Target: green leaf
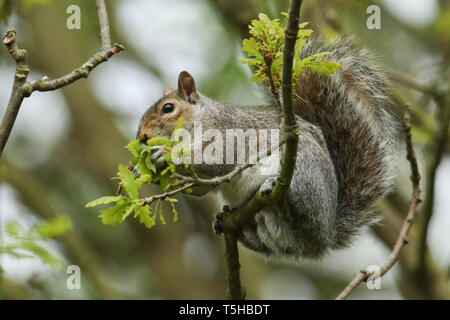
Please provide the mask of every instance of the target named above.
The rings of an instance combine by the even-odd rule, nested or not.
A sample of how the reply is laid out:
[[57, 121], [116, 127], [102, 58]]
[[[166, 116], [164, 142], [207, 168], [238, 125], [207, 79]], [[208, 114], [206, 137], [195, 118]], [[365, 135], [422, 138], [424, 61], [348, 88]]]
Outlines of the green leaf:
[[165, 225], [166, 223], [165, 218], [164, 218], [162, 209], [161, 200], [157, 200], [156, 204], [154, 209], [155, 215], [159, 215], [159, 220], [161, 224]]
[[167, 202], [168, 200], [172, 208], [173, 220], [173, 222], [177, 222], [178, 220], [178, 213], [175, 207], [174, 202], [178, 202], [173, 200], [177, 200], [175, 199], [169, 199], [171, 198], [167, 199]]
[[5, 230], [6, 228], [6, 233], [11, 236], [18, 236], [21, 230], [21, 228], [19, 224], [17, 222], [13, 221], [14, 222], [8, 222], [6, 225]]
[[341, 64], [337, 62], [329, 61], [314, 61], [307, 63], [306, 66], [313, 71], [319, 74], [322, 74], [328, 76], [338, 71], [341, 66]]
[[134, 139], [127, 144], [126, 147], [134, 157], [139, 157], [139, 156], [143, 149], [141, 143], [138, 139]]
[[138, 216], [139, 218], [140, 223], [143, 223], [147, 228], [151, 228], [156, 225], [156, 220], [154, 216], [151, 213], [150, 208], [147, 204], [136, 209], [135, 216]]
[[299, 24], [299, 28], [302, 29], [308, 25], [309, 25], [309, 22], [304, 22]]
[[247, 52], [248, 56], [251, 57], [255, 57], [259, 62], [259, 60], [263, 61], [264, 60], [263, 55], [259, 52], [258, 47], [258, 45], [255, 38], [251, 37], [253, 38], [243, 40], [243, 45], [242, 50], [246, 52]]
[[151, 183], [151, 175], [149, 174], [142, 174], [137, 180], [136, 178], [137, 183], [141, 185], [145, 183]]
[[149, 146], [162, 145], [172, 145], [173, 141], [165, 137], [155, 137], [153, 138], [152, 138], [147, 141], [147, 145]]
[[[141, 155], [138, 160], [137, 165], [139, 169], [139, 174], [146, 174], [151, 176], [152, 177], [153, 177], [152, 174], [153, 173], [151, 169], [147, 167], [146, 162], [146, 157], [147, 153], [144, 151]], [[150, 181], [148, 182], [152, 182], [154, 181]], [[156, 167], [155, 170], [156, 172]]]
[[167, 165], [168, 164], [171, 162], [172, 154], [169, 152], [165, 154], [163, 158]]
[[65, 216], [60, 216], [62, 217], [57, 217], [47, 221], [41, 223], [34, 226], [31, 230], [37, 232], [40, 236], [48, 238], [52, 238], [61, 236], [68, 232], [68, 231], [72, 229], [72, 223], [69, 217]]
[[23, 241], [22, 243], [22, 247], [27, 250], [34, 254], [36, 256], [40, 258], [43, 262], [48, 264], [52, 266], [53, 267], [57, 267], [61, 266], [61, 261], [53, 256], [52, 254], [41, 246], [32, 241]]
[[151, 158], [151, 154], [152, 153], [148, 152], [145, 158], [145, 164], [149, 170], [150, 170], [154, 173], [156, 173], [156, 168], [155, 163], [154, 165]]
[[128, 195], [131, 199], [137, 199], [139, 195], [139, 189], [142, 183], [140, 181], [136, 181], [135, 176], [128, 168], [128, 167], [120, 163], [119, 167], [118, 176], [121, 180], [120, 185], [124, 188]]
[[93, 207], [98, 205], [109, 204], [113, 202], [116, 202], [123, 198], [122, 194], [118, 196], [107, 196], [99, 198], [88, 203], [84, 206], [87, 208]]
[[[243, 40], [242, 45], [242, 50], [247, 53], [248, 58], [238, 58], [239, 61], [252, 67], [253, 71], [250, 77], [251, 82], [264, 82], [269, 80], [271, 76], [276, 91], [280, 91], [283, 59], [283, 54], [285, 39], [284, 29], [280, 24], [280, 19], [271, 19], [266, 15], [262, 13], [258, 15], [258, 19], [252, 20], [249, 29], [252, 36], [248, 39]], [[320, 74], [329, 75], [339, 70], [340, 64], [329, 61], [323, 62], [318, 60], [331, 53], [321, 52], [302, 59], [297, 53], [294, 58], [293, 73], [292, 83], [294, 87], [297, 84], [299, 75], [301, 74], [305, 67], [309, 67], [311, 70]], [[309, 22], [299, 24], [298, 38], [295, 45], [295, 52], [298, 53], [302, 51], [313, 31], [312, 29], [305, 29]], [[286, 12], [281, 14], [288, 17]]]
[[122, 216], [122, 221], [124, 221], [135, 209], [139, 204], [138, 202], [134, 203], [131, 203], [126, 210]]
[[99, 216], [102, 220], [103, 225], [104, 224], [110, 225], [114, 225], [117, 223], [121, 223], [122, 221], [122, 217], [129, 205], [129, 202], [124, 200], [119, 200], [116, 204], [116, 205], [107, 209], [100, 210], [101, 214]]
[[341, 63], [326, 60], [316, 61], [316, 59], [321, 59], [326, 56], [331, 54], [331, 52], [320, 52], [307, 57], [303, 59], [299, 59], [295, 61], [294, 68], [294, 80], [296, 80], [306, 66], [313, 71], [319, 74], [327, 75], [327, 76], [332, 74], [336, 72], [341, 67]]
[[184, 118], [183, 117], [179, 117], [181, 118], [178, 118], [176, 125], [175, 130], [182, 129], [183, 127], [184, 122]]

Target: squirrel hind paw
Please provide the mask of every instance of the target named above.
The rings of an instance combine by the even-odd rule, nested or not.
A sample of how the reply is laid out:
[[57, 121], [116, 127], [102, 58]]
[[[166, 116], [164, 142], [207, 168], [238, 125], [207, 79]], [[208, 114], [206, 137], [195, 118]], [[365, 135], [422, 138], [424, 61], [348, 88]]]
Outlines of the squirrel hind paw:
[[275, 186], [277, 182], [277, 178], [275, 177], [269, 177], [260, 187], [260, 191], [262, 196], [264, 196], [270, 194]]
[[221, 235], [223, 232], [223, 214], [224, 213], [220, 212], [215, 215], [212, 225], [214, 231], [217, 235]]

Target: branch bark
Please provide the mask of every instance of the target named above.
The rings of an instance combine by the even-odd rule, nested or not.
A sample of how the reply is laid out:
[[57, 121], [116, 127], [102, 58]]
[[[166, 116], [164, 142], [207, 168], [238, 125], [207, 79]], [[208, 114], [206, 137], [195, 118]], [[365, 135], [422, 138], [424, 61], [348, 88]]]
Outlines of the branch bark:
[[24, 98], [29, 97], [35, 91], [49, 91], [58, 89], [74, 82], [82, 78], [87, 78], [93, 69], [103, 62], [108, 60], [114, 54], [123, 50], [123, 46], [116, 44], [112, 47], [109, 31], [109, 25], [106, 8], [104, 0], [97, 0], [97, 8], [100, 26], [101, 46], [101, 50], [88, 59], [82, 66], [74, 70], [70, 73], [54, 80], [48, 81], [46, 77], [28, 83], [27, 79], [29, 72], [29, 68], [27, 51], [18, 47], [16, 43], [16, 31], [10, 28], [3, 39], [3, 43], [7, 48], [10, 54], [16, 62], [16, 71], [11, 94], [6, 111], [0, 126], [0, 158], [2, 154], [7, 142]]
[[98, 14], [100, 26], [101, 48], [101, 50], [107, 50], [111, 47], [111, 43], [110, 30], [108, 17], [106, 8], [104, 0], [96, 0], [96, 6]]
[[[411, 169], [411, 179], [413, 186], [412, 196], [411, 198], [409, 210], [401, 228], [399, 235], [391, 253], [381, 268], [380, 273], [380, 278], [389, 271], [398, 260], [400, 252], [404, 245], [408, 243], [407, 237], [411, 228], [417, 212], [417, 207], [420, 202], [420, 174], [418, 168], [417, 161], [411, 138], [410, 114], [409, 105], [406, 105], [405, 111], [404, 128], [407, 152], [407, 158], [410, 163]], [[353, 279], [336, 298], [336, 300], [341, 300], [345, 299], [365, 280], [370, 277], [373, 273], [362, 270], [361, 269]]]
[[31, 95], [31, 89], [29, 85], [26, 81], [29, 73], [28, 58], [27, 51], [19, 48], [16, 42], [16, 31], [13, 29], [9, 29], [3, 39], [3, 43], [7, 48], [10, 54], [16, 62], [16, 68], [12, 90], [6, 111], [0, 126], [0, 158], [8, 139], [23, 100], [27, 96]]

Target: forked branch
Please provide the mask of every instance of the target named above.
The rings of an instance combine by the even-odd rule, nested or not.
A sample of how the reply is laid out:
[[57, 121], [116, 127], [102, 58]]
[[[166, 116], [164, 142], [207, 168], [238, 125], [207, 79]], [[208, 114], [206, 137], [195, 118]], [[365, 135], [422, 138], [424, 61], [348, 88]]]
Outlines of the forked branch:
[[3, 39], [3, 43], [7, 48], [10, 54], [16, 62], [16, 70], [11, 95], [2, 121], [0, 125], [0, 158], [2, 154], [7, 142], [24, 98], [29, 97], [35, 91], [50, 91], [58, 89], [74, 82], [82, 78], [87, 78], [93, 69], [103, 62], [108, 60], [114, 54], [123, 50], [123, 46], [117, 44], [111, 45], [108, 17], [104, 0], [97, 0], [97, 10], [99, 18], [101, 43], [101, 49], [80, 67], [74, 70], [70, 73], [56, 79], [50, 81], [45, 77], [39, 80], [28, 82], [27, 79], [29, 72], [29, 68], [27, 51], [18, 47], [16, 41], [16, 31], [13, 29], [9, 29]]

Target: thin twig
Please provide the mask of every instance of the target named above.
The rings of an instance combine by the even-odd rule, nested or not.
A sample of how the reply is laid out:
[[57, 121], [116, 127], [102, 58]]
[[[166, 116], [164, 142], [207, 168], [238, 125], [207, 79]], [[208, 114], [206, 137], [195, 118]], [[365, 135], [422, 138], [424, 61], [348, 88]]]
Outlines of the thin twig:
[[177, 189], [170, 191], [165, 192], [161, 194], [151, 196], [144, 199], [145, 204], [150, 204], [154, 201], [159, 199], [163, 199], [174, 195], [178, 193], [180, 193], [188, 189], [193, 187], [197, 184], [193, 182], [185, 185]]
[[[380, 277], [387, 273], [397, 261], [401, 250], [404, 245], [408, 243], [407, 237], [417, 213], [417, 207], [420, 202], [420, 174], [418, 168], [417, 161], [411, 137], [410, 114], [410, 107], [407, 103], [405, 110], [404, 128], [407, 152], [407, 159], [410, 163], [411, 171], [411, 179], [413, 186], [413, 190], [408, 213], [400, 230], [400, 232], [396, 242], [389, 256], [380, 269]], [[346, 298], [365, 280], [371, 276], [374, 272], [368, 272], [364, 270], [360, 270], [357, 274], [345, 288], [336, 298], [336, 300], [342, 300]]]
[[102, 50], [106, 50], [110, 48], [111, 48], [111, 43], [110, 30], [108, 16], [104, 0], [96, 0], [96, 3], [99, 20], [100, 27], [101, 47]]
[[3, 43], [7, 48], [10, 54], [16, 62], [16, 71], [11, 94], [6, 111], [0, 126], [0, 158], [2, 154], [7, 142], [24, 98], [28, 97], [35, 91], [48, 91], [55, 90], [72, 83], [82, 78], [87, 78], [91, 71], [101, 63], [108, 60], [112, 55], [123, 50], [123, 46], [116, 44], [111, 47], [108, 18], [104, 0], [97, 0], [97, 8], [100, 24], [101, 34], [101, 50], [88, 59], [82, 66], [74, 70], [70, 73], [54, 80], [48, 81], [47, 77], [37, 80], [31, 82], [27, 82], [29, 70], [27, 51], [18, 47], [16, 43], [16, 31], [10, 28], [3, 39]]
[[[265, 157], [269, 156], [275, 151], [285, 144], [287, 140], [286, 137], [282, 137], [277, 144], [272, 146], [269, 150], [261, 150], [258, 154], [254, 163], [247, 161], [243, 164], [236, 166], [233, 170], [226, 174], [222, 176], [218, 176], [213, 178], [200, 178], [195, 172], [191, 171], [192, 176], [187, 176], [176, 173], [172, 175], [172, 177], [181, 180], [171, 187], [175, 187], [189, 182], [194, 182], [198, 185], [202, 185], [217, 186], [225, 182], [230, 182], [232, 179], [243, 171], [255, 165], [260, 160]], [[191, 166], [191, 170], [193, 170]]]
[[281, 108], [281, 104], [279, 92], [276, 87], [274, 81], [272, 71], [272, 62], [270, 58], [265, 55], [264, 57], [265, 65], [266, 63], [267, 72], [269, 80], [271, 91], [276, 101], [278, 107]]
[[92, 70], [96, 67], [103, 62], [107, 61], [111, 56], [120, 51], [124, 50], [123, 46], [116, 44], [114, 46], [108, 49], [100, 51], [95, 54], [91, 57], [81, 66], [70, 73], [53, 80], [48, 81], [46, 77], [39, 80], [32, 81], [31, 84], [32, 91], [53, 91], [70, 84], [82, 78], [87, 78]]

